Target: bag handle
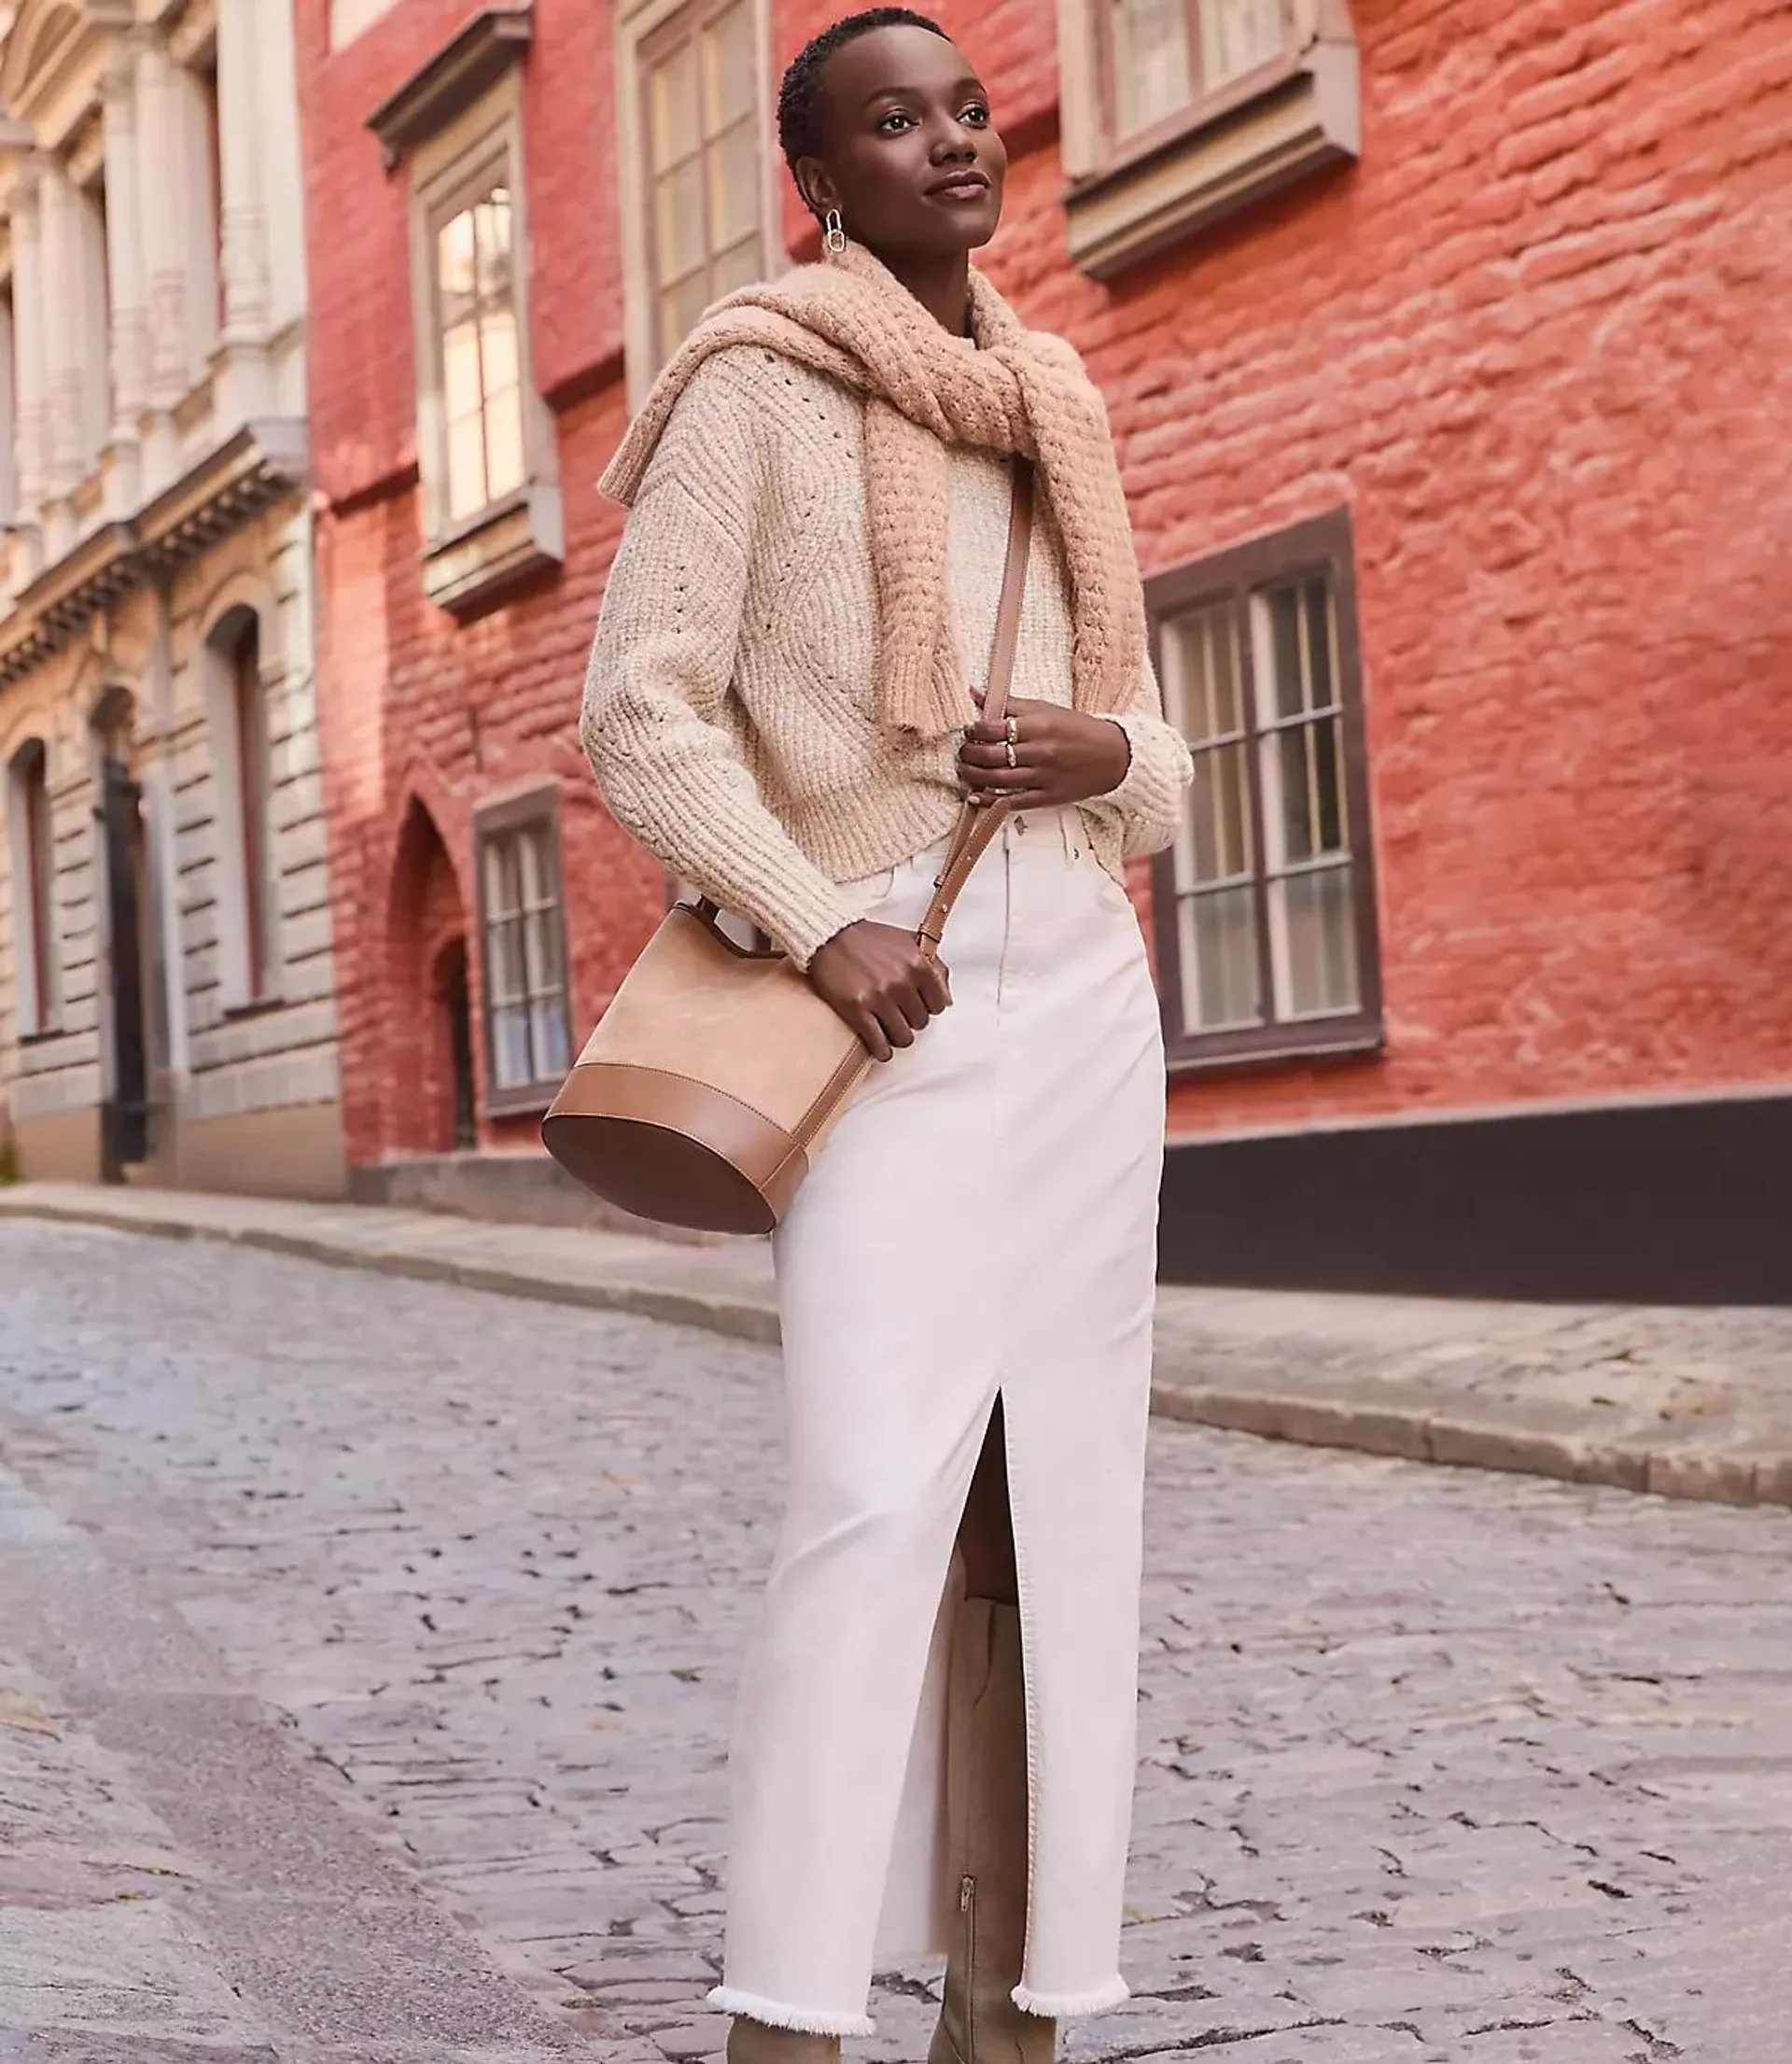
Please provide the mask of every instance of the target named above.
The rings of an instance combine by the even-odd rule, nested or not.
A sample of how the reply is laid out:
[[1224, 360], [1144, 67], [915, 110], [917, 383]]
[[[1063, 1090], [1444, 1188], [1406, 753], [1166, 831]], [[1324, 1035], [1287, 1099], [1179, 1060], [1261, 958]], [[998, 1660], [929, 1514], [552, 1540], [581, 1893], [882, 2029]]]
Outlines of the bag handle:
[[[1007, 548], [983, 708], [983, 721], [999, 723], [1005, 714], [1018, 638], [1021, 609], [1033, 526], [1035, 474], [1030, 460], [1015, 457]], [[973, 868], [993, 840], [1011, 807], [1004, 799], [980, 806], [966, 802], [956, 825], [931, 898], [917, 931], [925, 956], [935, 958], [945, 923]]]

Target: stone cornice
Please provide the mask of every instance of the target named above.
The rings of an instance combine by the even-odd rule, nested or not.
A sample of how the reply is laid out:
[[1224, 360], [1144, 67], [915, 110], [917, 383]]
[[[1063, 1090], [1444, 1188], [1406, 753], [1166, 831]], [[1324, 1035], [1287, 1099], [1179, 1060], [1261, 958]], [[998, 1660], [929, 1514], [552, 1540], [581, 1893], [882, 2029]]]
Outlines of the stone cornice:
[[0, 624], [0, 688], [27, 673], [77, 635], [94, 614], [122, 595], [161, 579], [246, 524], [275, 499], [303, 484], [309, 461], [304, 423], [281, 417], [247, 424], [200, 465], [130, 519], [105, 526], [44, 572], [19, 596], [12, 611]]
[[101, 98], [103, 75], [115, 39], [132, 28], [133, 0], [83, 0], [78, 9], [55, 0], [24, 0], [6, 34], [0, 52], [0, 105], [7, 116], [29, 123], [45, 147], [60, 148]]

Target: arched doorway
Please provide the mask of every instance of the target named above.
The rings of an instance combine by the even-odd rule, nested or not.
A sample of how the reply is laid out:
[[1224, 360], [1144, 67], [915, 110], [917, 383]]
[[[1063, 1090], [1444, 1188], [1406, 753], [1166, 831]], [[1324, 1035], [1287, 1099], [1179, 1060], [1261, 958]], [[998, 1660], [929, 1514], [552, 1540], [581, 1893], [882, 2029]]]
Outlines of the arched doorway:
[[96, 760], [95, 833], [104, 929], [105, 1038], [105, 1094], [102, 1113], [102, 1165], [106, 1180], [120, 1181], [126, 1169], [145, 1162], [150, 1155], [152, 976], [156, 962], [151, 937], [148, 844], [142, 790], [133, 772], [134, 702], [128, 690], [114, 685], [99, 698], [91, 721]]
[[435, 821], [420, 800], [412, 800], [403, 821], [394, 867], [388, 918], [388, 972], [384, 1016], [389, 1061], [384, 1130], [386, 1151], [398, 1154], [442, 1154], [477, 1144], [477, 1116], [465, 908], [455, 870]]
[[466, 939], [462, 936], [450, 940], [437, 954], [432, 991], [435, 1009], [443, 1018], [450, 1053], [454, 1121], [454, 1148], [464, 1152], [477, 1146], [477, 1101], [471, 1032], [470, 999]]

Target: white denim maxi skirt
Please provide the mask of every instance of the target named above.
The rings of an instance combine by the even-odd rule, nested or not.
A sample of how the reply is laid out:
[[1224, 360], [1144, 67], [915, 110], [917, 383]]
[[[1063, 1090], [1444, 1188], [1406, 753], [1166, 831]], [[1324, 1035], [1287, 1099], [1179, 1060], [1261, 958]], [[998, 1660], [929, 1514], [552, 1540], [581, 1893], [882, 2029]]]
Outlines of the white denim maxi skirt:
[[[828, 1140], [776, 1240], [788, 1421], [788, 1511], [739, 1696], [734, 1744], [725, 1978], [710, 2003], [775, 2025], [826, 2034], [871, 2033], [865, 2007], [874, 1969], [945, 1946], [953, 1894], [944, 1840], [945, 1678], [957, 1590], [955, 1535], [993, 1406], [1002, 1401], [1026, 1665], [1031, 1818], [1028, 1941], [1018, 2004], [1058, 2018], [1101, 2011], [1127, 1998], [1117, 1962], [1135, 1764], [1141, 1510], [1166, 1083], [1157, 1004], [1136, 917], [1124, 891], [1091, 856], [1080, 811], [1012, 820], [973, 872], [945, 931], [953, 1006], [873, 1075]], [[865, 886], [868, 916], [907, 927], [919, 921], [940, 861], [937, 848]]]

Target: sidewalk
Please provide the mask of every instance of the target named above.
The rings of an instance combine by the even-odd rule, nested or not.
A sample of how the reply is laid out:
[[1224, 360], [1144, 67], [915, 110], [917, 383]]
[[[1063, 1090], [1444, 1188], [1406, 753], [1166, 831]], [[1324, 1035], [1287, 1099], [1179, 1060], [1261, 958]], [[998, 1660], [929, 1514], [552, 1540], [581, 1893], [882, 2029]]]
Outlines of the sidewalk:
[[661, 2056], [532, 1970], [507, 1971], [421, 1886], [395, 1843], [383, 1846], [354, 1814], [337, 1771], [307, 1755], [293, 1732], [232, 1678], [176, 1607], [5, 1467], [0, 1467], [0, 1789], [7, 1839], [0, 1859], [0, 2057], [13, 2064], [570, 2064], [578, 2057], [643, 2064]]
[[[1165, 1286], [1160, 1295], [1154, 1406], [1159, 1414], [1259, 1436], [1736, 1504], [1792, 1505], [1792, 1309], [1547, 1306]], [[624, 1311], [770, 1343], [778, 1334], [767, 1249], [759, 1242], [694, 1247], [592, 1231], [486, 1223], [403, 1211], [133, 1189], [30, 1183], [0, 1190], [0, 1215], [64, 1219], [140, 1233], [228, 1241], [339, 1265], [568, 1304]]]

